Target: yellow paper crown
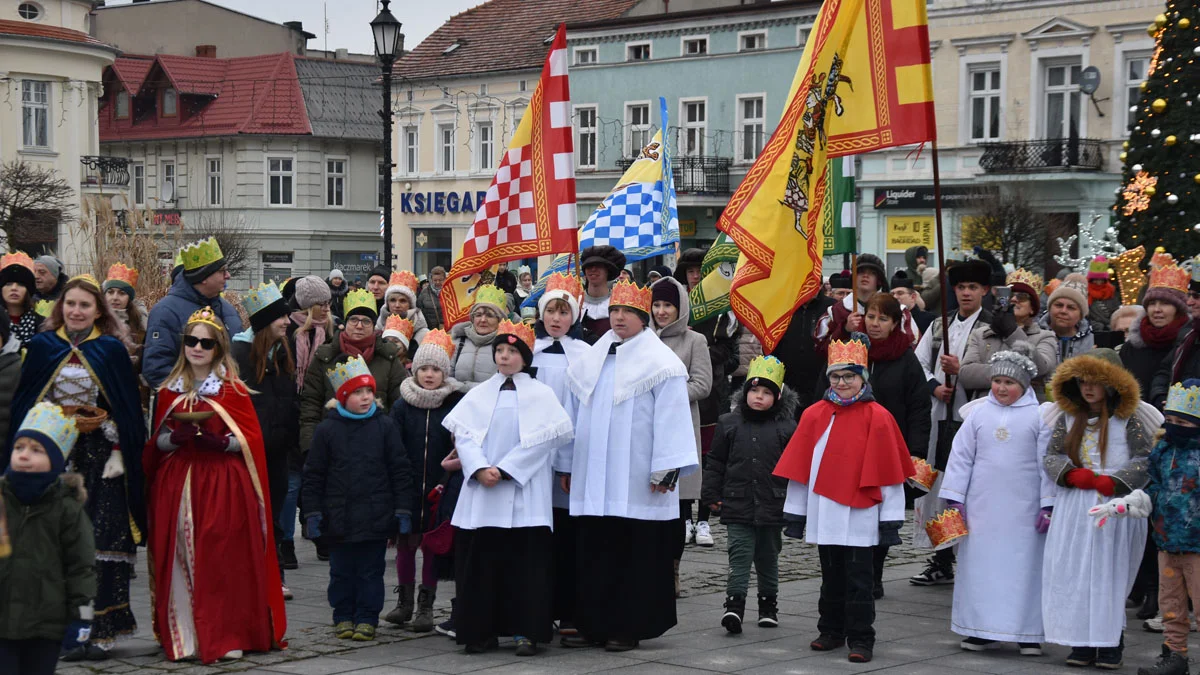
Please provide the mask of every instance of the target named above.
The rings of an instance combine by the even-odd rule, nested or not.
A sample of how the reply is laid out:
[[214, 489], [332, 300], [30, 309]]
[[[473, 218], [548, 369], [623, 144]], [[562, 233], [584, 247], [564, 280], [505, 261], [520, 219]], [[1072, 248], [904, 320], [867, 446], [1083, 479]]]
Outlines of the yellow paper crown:
[[415, 292], [419, 285], [417, 278], [411, 271], [403, 270], [404, 271], [394, 272], [389, 277], [388, 286], [401, 286], [406, 287]]
[[34, 271], [34, 263], [31, 257], [21, 251], [11, 253], [0, 256], [0, 269], [6, 268], [12, 265], [20, 265], [27, 268], [30, 272]]
[[348, 292], [343, 302], [343, 308], [344, 318], [349, 316], [351, 310], [358, 308], [366, 308], [373, 314], [377, 316], [378, 312], [376, 300], [372, 293], [364, 289], [357, 289]]
[[44, 318], [49, 317], [52, 312], [54, 304], [52, 300], [43, 299], [37, 301], [34, 306], [36, 313]]
[[614, 285], [610, 298], [610, 307], [619, 306], [632, 308], [650, 314], [652, 301], [652, 290], [648, 287], [644, 288], [628, 281], [620, 281]]
[[866, 367], [868, 363], [868, 348], [866, 344], [857, 340], [849, 340], [845, 341], [831, 341], [828, 350], [828, 362], [830, 366], [836, 365], [857, 366]]
[[351, 356], [350, 358], [327, 371], [327, 376], [339, 396], [350, 393], [341, 391], [343, 387], [349, 385], [356, 389], [362, 386], [367, 386], [373, 382], [373, 377], [367, 364], [361, 356]]
[[764, 356], [760, 355], [751, 361], [748, 368], [746, 378], [748, 380], [752, 380], [756, 378], [762, 378], [772, 382], [781, 390], [785, 372], [785, 366], [779, 359], [773, 356]]
[[411, 340], [415, 330], [412, 322], [398, 314], [389, 315], [385, 323], [385, 331], [396, 331], [404, 335], [407, 340]]
[[485, 284], [478, 287], [475, 292], [472, 301], [472, 309], [479, 304], [488, 304], [493, 305], [501, 309], [501, 314], [506, 316], [507, 312], [503, 310], [508, 306], [506, 295], [504, 291], [493, 285], [489, 284]]
[[139, 273], [136, 269], [130, 268], [122, 263], [115, 263], [109, 267], [106, 277], [106, 281], [116, 281], [123, 282], [132, 287], [136, 285], [139, 277]]
[[177, 251], [177, 252], [173, 260], [173, 268], [183, 267], [182, 249]]
[[1175, 383], [1169, 390], [1164, 410], [1165, 414], [1176, 413], [1182, 414], [1193, 418], [1200, 418], [1200, 387], [1194, 386], [1185, 388], [1181, 383]]
[[1173, 263], [1153, 270], [1149, 274], [1149, 288], [1169, 288], [1183, 293], [1187, 293], [1190, 280], [1190, 275], [1188, 271]]
[[27, 413], [20, 425], [19, 431], [35, 431], [47, 437], [56, 445], [65, 459], [70, 455], [78, 436], [77, 426], [74, 417], [66, 415], [60, 406], [44, 401], [34, 405]]
[[1036, 294], [1040, 294], [1043, 288], [1043, 280], [1041, 276], [1022, 268], [1015, 270], [1007, 275], [1006, 282], [1010, 286], [1018, 283], [1026, 285], [1032, 288]]
[[211, 307], [205, 306], [195, 311], [189, 318], [187, 324], [189, 326], [193, 324], [200, 323], [208, 325], [214, 328], [218, 331], [223, 331], [224, 327], [214, 312]]
[[71, 278], [69, 281], [80, 281], [93, 287], [98, 293], [101, 289], [101, 284], [92, 274], [82, 274]]
[[455, 349], [454, 341], [446, 331], [439, 329], [432, 329], [426, 333], [425, 337], [421, 342], [421, 346], [428, 345], [434, 345], [443, 349], [446, 353], [448, 357], [452, 359]]
[[[536, 336], [534, 330], [529, 326], [522, 322], [515, 323], [506, 319], [501, 321], [497, 330], [497, 335], [498, 339], [502, 336], [509, 336], [523, 342], [532, 350], [534, 346]], [[509, 344], [512, 344], [512, 340], [508, 339]]]
[[215, 237], [211, 237], [186, 245], [180, 251], [180, 257], [186, 270], [190, 271], [199, 269], [216, 262], [223, 260], [224, 256]]
[[579, 301], [583, 298], [584, 292], [581, 281], [577, 276], [571, 274], [553, 273], [547, 280], [545, 287], [545, 293], [556, 291], [564, 291]]

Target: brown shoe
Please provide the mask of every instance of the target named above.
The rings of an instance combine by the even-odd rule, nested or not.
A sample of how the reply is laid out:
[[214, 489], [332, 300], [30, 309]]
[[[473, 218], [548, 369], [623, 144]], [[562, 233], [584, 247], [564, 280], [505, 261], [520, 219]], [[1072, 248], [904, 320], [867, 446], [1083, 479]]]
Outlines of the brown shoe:
[[612, 652], [623, 652], [630, 651], [637, 648], [639, 644], [638, 640], [611, 639], [604, 644], [605, 651]]

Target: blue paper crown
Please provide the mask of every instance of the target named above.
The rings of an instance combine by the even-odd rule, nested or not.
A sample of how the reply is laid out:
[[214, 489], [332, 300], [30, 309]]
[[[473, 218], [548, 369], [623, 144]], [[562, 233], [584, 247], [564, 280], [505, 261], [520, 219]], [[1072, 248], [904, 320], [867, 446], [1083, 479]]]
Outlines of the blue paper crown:
[[61, 406], [46, 402], [40, 402], [33, 406], [26, 415], [19, 428], [18, 433], [25, 432], [35, 432], [56, 445], [65, 460], [70, 454], [79, 435], [74, 417], [65, 415]]
[[282, 293], [273, 281], [262, 283], [255, 288], [247, 292], [243, 301], [243, 305], [249, 314], [253, 315], [264, 309], [274, 303], [283, 300]]
[[357, 377], [364, 376], [371, 376], [371, 373], [366, 363], [361, 356], [352, 356], [344, 362], [339, 364], [334, 368], [327, 371], [327, 375], [335, 390], [340, 390], [345, 383]]
[[1169, 390], [1164, 412], [1168, 414], [1175, 413], [1194, 418], [1200, 419], [1200, 386], [1185, 387], [1180, 383], [1175, 383]]

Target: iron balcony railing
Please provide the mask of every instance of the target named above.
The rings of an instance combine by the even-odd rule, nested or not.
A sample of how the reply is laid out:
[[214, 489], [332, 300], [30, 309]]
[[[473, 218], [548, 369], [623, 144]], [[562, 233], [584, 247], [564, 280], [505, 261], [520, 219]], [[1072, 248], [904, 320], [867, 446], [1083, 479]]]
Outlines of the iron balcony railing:
[[1064, 170], [1100, 171], [1104, 162], [1102, 147], [1100, 140], [1075, 138], [1049, 139], [1001, 142], [982, 144], [983, 154], [978, 162], [986, 173], [1019, 173]]
[[81, 156], [80, 160], [84, 169], [83, 184], [88, 185], [100, 185], [116, 187], [128, 187], [130, 180], [129, 165], [131, 161], [127, 158], [106, 156]]
[[[704, 156], [672, 156], [671, 161], [676, 193], [717, 194], [730, 193], [729, 170], [733, 159], [726, 157]], [[627, 170], [635, 159], [619, 159], [616, 164], [622, 171]]]

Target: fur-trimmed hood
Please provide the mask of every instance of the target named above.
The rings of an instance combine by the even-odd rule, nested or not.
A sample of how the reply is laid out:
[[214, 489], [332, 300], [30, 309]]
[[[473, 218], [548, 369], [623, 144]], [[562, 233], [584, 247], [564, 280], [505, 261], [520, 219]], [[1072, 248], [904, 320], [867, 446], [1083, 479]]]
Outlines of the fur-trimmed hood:
[[[799, 397], [797, 393], [785, 384], [774, 406], [770, 410], [771, 414], [770, 421], [781, 421], [794, 419], [794, 414], [799, 402]], [[734, 406], [734, 411], [744, 419], [748, 419], [745, 414], [749, 409], [746, 405], [746, 388], [743, 384], [742, 390]]]
[[1095, 356], [1081, 355], [1069, 359], [1062, 363], [1055, 372], [1051, 386], [1056, 404], [1066, 412], [1075, 416], [1088, 415], [1088, 407], [1081, 395], [1077, 379], [1103, 383], [1115, 399], [1111, 406], [1113, 416], [1126, 420], [1134, 414], [1140, 400], [1140, 387], [1134, 375], [1121, 366]]
[[71, 495], [81, 504], [85, 504], [88, 496], [83, 476], [75, 472], [64, 472], [60, 477], [60, 482], [71, 491]]

